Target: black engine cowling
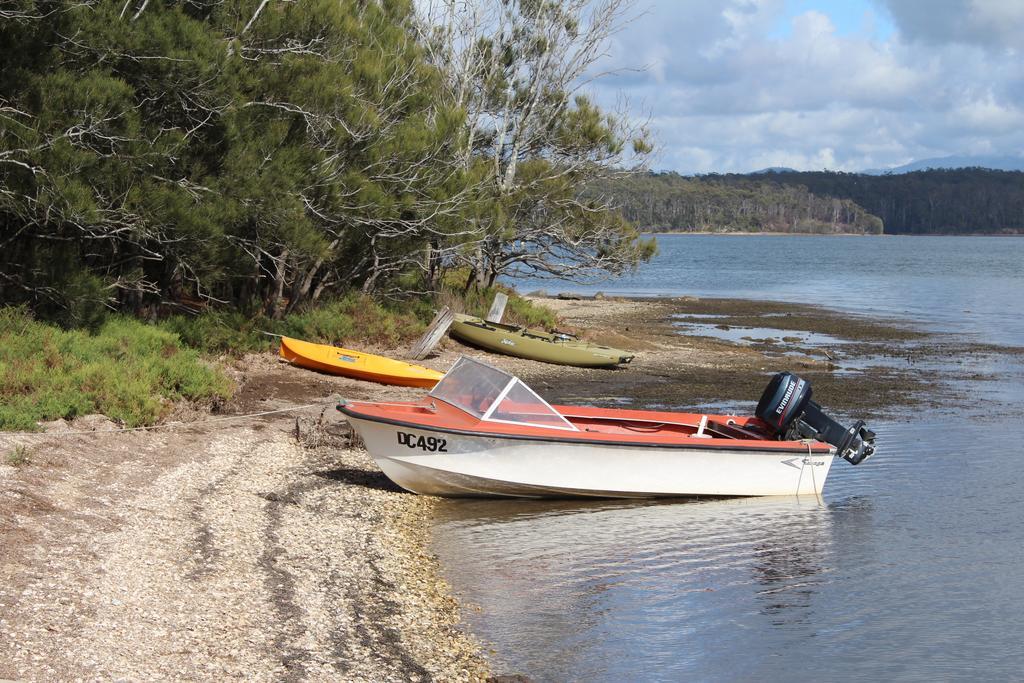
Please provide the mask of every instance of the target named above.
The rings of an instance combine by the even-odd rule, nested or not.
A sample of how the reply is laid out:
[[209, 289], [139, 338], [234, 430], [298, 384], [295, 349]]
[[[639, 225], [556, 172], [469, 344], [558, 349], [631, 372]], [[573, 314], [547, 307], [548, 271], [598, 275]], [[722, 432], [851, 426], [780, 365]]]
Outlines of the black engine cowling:
[[864, 421], [858, 421], [848, 428], [844, 427], [823, 412], [820, 406], [811, 399], [812, 392], [810, 383], [794, 374], [782, 371], [774, 376], [763, 393], [756, 408], [755, 415], [766, 424], [776, 437], [785, 440], [794, 440], [809, 438], [820, 440], [836, 446], [839, 455], [854, 465], [858, 464], [874, 453], [874, 432], [866, 428]]

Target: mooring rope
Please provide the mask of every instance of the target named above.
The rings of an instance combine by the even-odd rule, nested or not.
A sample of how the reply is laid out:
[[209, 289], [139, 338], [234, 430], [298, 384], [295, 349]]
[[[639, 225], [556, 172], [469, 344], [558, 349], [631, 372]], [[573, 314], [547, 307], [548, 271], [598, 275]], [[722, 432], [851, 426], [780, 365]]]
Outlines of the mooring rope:
[[812, 479], [812, 484], [814, 488], [814, 493], [819, 505], [824, 505], [824, 502], [816, 484], [815, 465], [814, 461], [812, 459], [812, 451], [811, 442], [807, 440], [806, 444], [808, 451], [807, 461], [810, 463]]
[[6, 432], [0, 431], [0, 439], [7, 437], [37, 437], [54, 438], [78, 435], [91, 435], [121, 433], [144, 431], [173, 428], [189, 428], [234, 420], [249, 419], [268, 415], [292, 412], [319, 407], [325, 407], [339, 403], [339, 401], [325, 401], [298, 406], [238, 415], [230, 415], [191, 422], [172, 422], [155, 425], [127, 428], [127, 427], [105, 430], [83, 430], [40, 432]]

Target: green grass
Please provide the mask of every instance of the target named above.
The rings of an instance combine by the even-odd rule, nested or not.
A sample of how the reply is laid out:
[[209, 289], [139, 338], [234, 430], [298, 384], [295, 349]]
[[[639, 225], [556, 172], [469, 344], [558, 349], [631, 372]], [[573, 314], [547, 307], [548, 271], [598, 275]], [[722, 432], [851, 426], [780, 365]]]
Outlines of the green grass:
[[417, 301], [401, 302], [385, 305], [365, 295], [349, 295], [339, 300], [327, 303], [305, 312], [292, 314], [274, 326], [274, 332], [315, 342], [342, 342], [356, 340], [362, 343], [392, 346], [419, 336], [423, 332], [431, 314], [431, 307]]
[[502, 322], [552, 330], [558, 326], [557, 315], [549, 308], [532, 302], [520, 296], [512, 289], [499, 285], [482, 289], [471, 288], [463, 294], [461, 285], [465, 279], [465, 272], [456, 270], [450, 277], [446, 278], [440, 297], [441, 302], [457, 311], [480, 317], [486, 316], [496, 294], [502, 292], [509, 296]]
[[558, 319], [556, 313], [547, 307], [535, 303], [516, 295], [511, 295], [509, 299], [503, 319], [515, 323], [531, 327], [539, 327], [554, 331], [558, 326]]
[[99, 412], [130, 427], [158, 424], [180, 400], [202, 402], [229, 398], [232, 389], [230, 381], [204, 357], [223, 355], [238, 357], [246, 353], [275, 350], [280, 342], [263, 331], [317, 342], [358, 348], [373, 345], [392, 347], [410, 343], [422, 333], [437, 307], [444, 305], [483, 317], [498, 290], [510, 295], [504, 319], [513, 323], [553, 329], [558, 321], [551, 310], [531, 303], [500, 286], [462, 295], [460, 290], [447, 286], [439, 297], [383, 303], [363, 294], [351, 294], [277, 321], [235, 312], [206, 312], [197, 316], [174, 316], [153, 324], [122, 316], [111, 316], [90, 329], [67, 329], [35, 320], [24, 308], [0, 308], [0, 430], [36, 430], [38, 422]]
[[176, 335], [166, 330], [129, 318], [114, 315], [94, 331], [68, 330], [36, 321], [24, 309], [4, 308], [0, 310], [0, 430], [36, 430], [36, 422], [63, 418], [70, 419], [83, 414], [102, 413], [130, 427], [156, 423], [173, 408], [173, 403], [180, 400], [205, 401], [228, 398], [232, 384], [225, 376], [202, 361], [198, 351], [185, 347]]
[[287, 316], [283, 320], [275, 321], [261, 315], [248, 316], [238, 312], [208, 312], [195, 316], [173, 316], [160, 322], [159, 327], [177, 335], [185, 345], [209, 354], [225, 354], [235, 356], [275, 349], [279, 341], [263, 333], [279, 334], [312, 342], [354, 347], [370, 345], [393, 347], [409, 343], [422, 334], [433, 315], [435, 308], [446, 305], [458, 311], [482, 316], [487, 313], [495, 294], [500, 291], [509, 295], [504, 320], [517, 324], [554, 329], [557, 325], [557, 318], [551, 310], [526, 300], [505, 287], [493, 287], [478, 291], [473, 288], [464, 295], [453, 287], [446, 286], [436, 300], [422, 298], [384, 303], [366, 295], [354, 293]]

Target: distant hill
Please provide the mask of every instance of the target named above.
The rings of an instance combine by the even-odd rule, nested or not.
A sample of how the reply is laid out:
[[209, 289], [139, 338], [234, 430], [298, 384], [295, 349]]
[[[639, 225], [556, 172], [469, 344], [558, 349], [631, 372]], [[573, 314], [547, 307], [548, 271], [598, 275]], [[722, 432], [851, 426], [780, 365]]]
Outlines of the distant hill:
[[796, 169], [791, 168], [787, 167], [769, 167], [762, 169], [751, 172], [749, 175], [770, 174], [775, 173], [796, 172]]
[[1024, 234], [1024, 172], [970, 168], [875, 175], [849, 173], [784, 171], [767, 174], [713, 174], [688, 178], [672, 173], [654, 173], [628, 178], [590, 189], [621, 204], [624, 216], [646, 231], [674, 231], [852, 233], [915, 234]]
[[601, 196], [619, 205], [625, 217], [645, 231], [712, 232], [774, 232], [816, 234], [858, 233], [877, 234], [882, 232], [883, 222], [852, 200], [817, 195], [800, 185], [779, 183], [778, 172], [740, 176], [716, 176], [685, 177], [674, 173], [654, 173], [617, 180], [588, 188], [588, 194]]
[[998, 156], [949, 156], [945, 157], [925, 159], [912, 162], [901, 166], [885, 169], [869, 169], [862, 172], [867, 175], [900, 174], [931, 169], [954, 169], [977, 168], [1008, 171], [1024, 171], [1024, 157]]
[[[959, 169], [918, 171], [899, 174], [872, 175], [829, 172], [803, 172], [773, 175], [776, 182], [807, 188], [811, 193], [850, 200], [882, 219], [887, 234], [1024, 234], [1024, 172], [967, 168]], [[737, 184], [744, 182], [745, 176], [734, 176]]]

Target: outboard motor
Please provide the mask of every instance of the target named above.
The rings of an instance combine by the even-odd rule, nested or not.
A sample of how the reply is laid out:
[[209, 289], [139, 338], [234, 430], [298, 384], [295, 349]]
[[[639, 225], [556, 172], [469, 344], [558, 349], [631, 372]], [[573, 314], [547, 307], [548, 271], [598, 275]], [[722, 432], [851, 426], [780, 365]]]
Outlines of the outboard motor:
[[811, 387], [809, 382], [789, 372], [780, 372], [773, 377], [759, 400], [755, 414], [781, 440], [817, 439], [836, 446], [838, 454], [852, 464], [858, 464], [873, 454], [875, 433], [867, 429], [863, 421], [857, 421], [847, 429], [824, 413], [819, 405], [811, 400]]

